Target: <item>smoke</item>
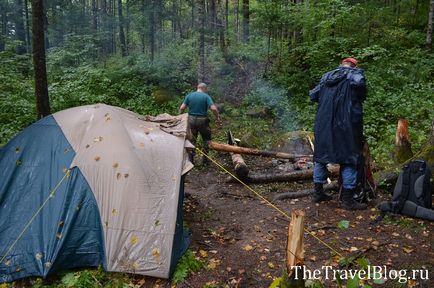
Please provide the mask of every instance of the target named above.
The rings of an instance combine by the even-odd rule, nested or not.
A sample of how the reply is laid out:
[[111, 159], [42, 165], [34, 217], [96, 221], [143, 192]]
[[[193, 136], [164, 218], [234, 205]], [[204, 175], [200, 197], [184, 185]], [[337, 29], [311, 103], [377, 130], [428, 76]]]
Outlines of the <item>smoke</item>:
[[272, 113], [275, 118], [275, 124], [277, 128], [287, 131], [294, 131], [299, 129], [297, 118], [290, 102], [289, 92], [282, 88], [274, 85], [268, 81], [263, 79], [257, 79], [253, 81], [249, 95], [245, 99], [249, 105], [263, 107]]

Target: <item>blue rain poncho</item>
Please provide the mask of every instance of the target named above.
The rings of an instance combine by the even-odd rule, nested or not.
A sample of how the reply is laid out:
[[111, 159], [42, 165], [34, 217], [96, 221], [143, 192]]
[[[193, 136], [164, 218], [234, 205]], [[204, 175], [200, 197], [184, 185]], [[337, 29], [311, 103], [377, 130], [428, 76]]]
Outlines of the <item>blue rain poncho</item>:
[[363, 110], [362, 103], [366, 97], [366, 86], [365, 82], [364, 71], [360, 69], [340, 66], [340, 67], [323, 75], [319, 83], [309, 94], [311, 101], [318, 103], [318, 107], [314, 126], [315, 140], [314, 162], [322, 163], [356, 164], [362, 147], [363, 127]]

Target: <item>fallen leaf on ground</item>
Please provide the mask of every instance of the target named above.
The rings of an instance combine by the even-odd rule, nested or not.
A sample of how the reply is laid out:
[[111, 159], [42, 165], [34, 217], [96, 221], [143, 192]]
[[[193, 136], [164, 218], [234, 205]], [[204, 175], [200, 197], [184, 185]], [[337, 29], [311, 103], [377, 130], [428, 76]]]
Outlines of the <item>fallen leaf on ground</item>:
[[207, 252], [203, 250], [199, 250], [199, 253], [202, 258], [204, 258], [208, 257], [208, 253]]
[[254, 249], [253, 248], [252, 246], [248, 244], [249, 245], [244, 246], [242, 249], [246, 251], [250, 251]]

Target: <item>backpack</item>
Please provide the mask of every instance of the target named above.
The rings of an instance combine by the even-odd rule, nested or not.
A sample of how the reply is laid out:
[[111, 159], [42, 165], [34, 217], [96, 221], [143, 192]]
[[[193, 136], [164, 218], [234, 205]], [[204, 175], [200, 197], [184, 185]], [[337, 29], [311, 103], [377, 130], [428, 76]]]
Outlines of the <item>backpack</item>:
[[420, 218], [434, 221], [434, 210], [432, 210], [432, 186], [431, 181], [432, 173], [430, 168], [424, 160], [413, 160], [404, 166], [398, 177], [393, 193], [391, 201], [380, 203], [378, 207], [382, 212], [391, 212], [397, 214], [403, 214], [408, 216]]

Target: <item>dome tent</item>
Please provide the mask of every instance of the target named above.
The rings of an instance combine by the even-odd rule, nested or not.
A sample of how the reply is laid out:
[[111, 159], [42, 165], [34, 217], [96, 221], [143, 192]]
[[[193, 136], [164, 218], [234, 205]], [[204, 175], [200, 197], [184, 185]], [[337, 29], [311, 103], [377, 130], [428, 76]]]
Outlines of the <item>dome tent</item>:
[[144, 117], [121, 108], [100, 104], [67, 109], [46, 117], [26, 128], [0, 150], [0, 283], [30, 276], [46, 276], [57, 271], [77, 267], [102, 265], [108, 271], [127, 272], [163, 278], [168, 278], [173, 271], [179, 258], [188, 246], [188, 236], [183, 229], [182, 209], [183, 195], [183, 175], [192, 168], [186, 153], [187, 115], [171, 116], [166, 114], [155, 117]]

